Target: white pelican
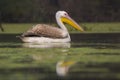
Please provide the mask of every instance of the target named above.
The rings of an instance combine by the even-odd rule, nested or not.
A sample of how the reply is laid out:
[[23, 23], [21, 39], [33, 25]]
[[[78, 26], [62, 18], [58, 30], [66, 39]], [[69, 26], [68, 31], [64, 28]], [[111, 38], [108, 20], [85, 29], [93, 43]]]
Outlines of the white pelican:
[[50, 42], [54, 43], [58, 43], [61, 42], [66, 43], [64, 42], [69, 42], [71, 41], [70, 36], [67, 29], [64, 24], [65, 23], [69, 24], [75, 28], [82, 31], [84, 30], [71, 18], [69, 16], [67, 13], [68, 12], [62, 11], [57, 11], [56, 16], [56, 20], [60, 28], [54, 27], [49, 25], [43, 24], [39, 24], [35, 26], [33, 26], [33, 28], [28, 30], [28, 31], [24, 33], [20, 36], [20, 40], [21, 38], [23, 42], [34, 43], [52, 43]]

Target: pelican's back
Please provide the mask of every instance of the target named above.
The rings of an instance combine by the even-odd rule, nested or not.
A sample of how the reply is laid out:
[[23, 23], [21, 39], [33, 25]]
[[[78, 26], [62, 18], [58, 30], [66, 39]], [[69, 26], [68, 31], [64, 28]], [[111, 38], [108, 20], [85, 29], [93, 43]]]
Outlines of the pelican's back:
[[58, 38], [63, 38], [67, 37], [67, 33], [61, 29], [59, 28], [48, 25], [44, 24], [39, 24], [35, 26], [34, 26], [26, 32], [22, 34], [24, 35], [22, 35], [23, 37], [34, 36], [45, 37]]

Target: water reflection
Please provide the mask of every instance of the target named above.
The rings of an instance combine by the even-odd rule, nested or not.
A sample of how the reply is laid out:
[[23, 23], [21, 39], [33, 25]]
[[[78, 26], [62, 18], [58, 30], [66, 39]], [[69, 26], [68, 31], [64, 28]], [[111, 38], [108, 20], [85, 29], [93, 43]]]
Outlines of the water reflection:
[[[103, 40], [104, 38], [102, 34], [101, 38], [97, 38], [100, 36], [86, 36], [85, 38], [85, 33], [83, 37], [81, 34], [82, 38], [78, 36], [80, 35], [75, 36], [71, 36], [73, 40], [71, 41], [74, 41], [70, 44], [71, 43], [55, 43], [39, 44], [23, 43], [16, 39], [15, 37], [16, 35], [0, 36], [0, 48], [8, 48], [9, 51], [10, 49], [10, 54], [6, 54], [6, 51], [5, 51], [1, 49], [0, 53], [1, 53], [0, 59], [1, 63], [0, 74], [0, 80], [101, 80], [120, 80], [120, 63], [119, 58], [120, 52], [119, 54], [120, 44], [120, 37], [112, 38], [105, 38], [105, 40]], [[48, 49], [48, 51], [49, 52], [46, 51], [47, 49], [32, 49], [33, 53], [31, 54], [26, 54], [23, 52], [30, 52], [31, 49], [28, 49], [28, 51], [26, 51], [19, 53], [15, 53], [15, 52], [23, 50], [24, 49], [18, 49], [22, 47], [33, 48], [65, 48], [66, 49], [57, 49], [57, 51], [56, 51], [53, 49], [50, 54], [49, 50], [51, 50], [52, 49]], [[94, 47], [95, 51], [82, 54], [82, 55], [77, 54], [77, 53], [81, 53], [74, 50], [74, 49], [78, 50], [79, 47], [81, 51], [82, 50], [86, 50], [86, 46], [90, 51], [92, 51]], [[11, 66], [17, 66], [12, 68], [6, 67], [8, 63]], [[114, 49], [114, 51], [110, 53], [110, 49]], [[12, 49], [14, 48], [19, 48], [17, 49]], [[104, 49], [108, 49], [108, 51], [107, 51]], [[59, 61], [59, 58], [63, 58], [61, 59]], [[112, 59], [116, 59], [114, 60], [112, 62]], [[17, 57], [14, 55], [18, 55]], [[111, 62], [109, 61], [110, 59], [111, 61]], [[2, 65], [3, 67], [3, 68], [1, 67]], [[106, 43], [103, 42], [108, 42]], [[73, 48], [71, 49], [68, 48]], [[102, 61], [99, 60], [101, 59]], [[18, 66], [20, 65], [21, 67]], [[104, 60], [105, 58], [105, 62]]]
[[78, 34], [70, 34], [71, 36], [72, 41], [70, 45], [70, 43], [51, 43], [53, 44], [49, 43], [39, 44], [25, 43], [21, 42], [21, 40], [15, 37], [20, 34], [0, 34], [0, 47], [3, 48], [7, 47], [14, 48], [19, 47], [17, 48], [21, 47], [36, 48], [68, 48], [73, 47], [71, 48], [82, 47], [90, 47], [102, 49], [105, 48], [120, 48], [120, 36], [119, 38], [120, 33], [88, 33], [90, 34], [86, 33], [81, 33], [83, 34], [79, 33], [81, 34], [76, 33]]
[[24, 43], [23, 42], [22, 47], [35, 48], [70, 48], [71, 46], [71, 44], [69, 43], [44, 43], [40, 44], [28, 43]]
[[73, 61], [65, 61], [61, 60], [63, 61], [58, 61], [56, 65], [56, 71], [57, 75], [62, 77], [67, 76], [68, 73], [71, 66], [75, 64], [75, 62]]

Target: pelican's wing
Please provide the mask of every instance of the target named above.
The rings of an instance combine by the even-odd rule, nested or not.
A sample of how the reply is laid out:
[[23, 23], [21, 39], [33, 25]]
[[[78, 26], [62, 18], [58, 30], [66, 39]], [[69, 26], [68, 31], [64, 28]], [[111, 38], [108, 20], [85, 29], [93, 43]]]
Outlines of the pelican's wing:
[[64, 31], [56, 27], [53, 27], [49, 25], [41, 24], [37, 24], [39, 25], [33, 26], [33, 28], [28, 30], [27, 32], [23, 33], [22, 37], [23, 36], [26, 37], [30, 36], [34, 36], [45, 37], [58, 38], [63, 38], [67, 37], [67, 32]]

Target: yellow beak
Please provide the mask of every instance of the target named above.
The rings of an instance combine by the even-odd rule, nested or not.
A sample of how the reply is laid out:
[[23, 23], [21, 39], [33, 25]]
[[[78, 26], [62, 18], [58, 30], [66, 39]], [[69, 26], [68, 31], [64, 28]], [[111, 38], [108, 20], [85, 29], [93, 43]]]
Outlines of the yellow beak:
[[63, 62], [60, 66], [64, 67], [62, 66], [66, 67], [64, 66], [70, 66], [76, 63], [73, 61], [65, 61], [67, 62]]
[[73, 19], [68, 16], [66, 17], [61, 17], [61, 21], [70, 25], [76, 29], [81, 31], [85, 31], [82, 29], [83, 28], [79, 26]]

